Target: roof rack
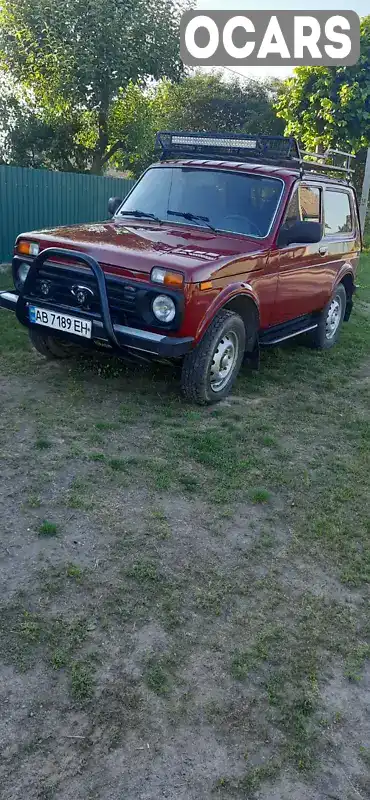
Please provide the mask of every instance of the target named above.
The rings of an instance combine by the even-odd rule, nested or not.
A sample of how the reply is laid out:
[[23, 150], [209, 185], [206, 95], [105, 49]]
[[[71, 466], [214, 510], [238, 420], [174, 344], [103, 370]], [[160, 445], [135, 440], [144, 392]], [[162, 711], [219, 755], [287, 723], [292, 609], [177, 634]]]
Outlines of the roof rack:
[[[335, 149], [329, 148], [323, 153], [313, 153], [301, 150], [300, 152], [301, 158], [300, 164], [304, 172], [311, 171], [311, 172], [340, 173], [350, 180], [351, 176], [354, 172], [352, 165], [352, 159], [357, 158], [353, 154]], [[338, 157], [342, 163], [338, 165]]]
[[179, 158], [226, 159], [230, 161], [268, 164], [298, 170], [302, 177], [306, 172], [342, 174], [349, 181], [354, 170], [350, 167], [355, 155], [345, 152], [328, 148], [324, 154], [302, 151], [295, 137], [222, 133], [212, 133], [177, 131], [159, 131], [156, 137], [156, 149], [161, 151], [160, 160]]

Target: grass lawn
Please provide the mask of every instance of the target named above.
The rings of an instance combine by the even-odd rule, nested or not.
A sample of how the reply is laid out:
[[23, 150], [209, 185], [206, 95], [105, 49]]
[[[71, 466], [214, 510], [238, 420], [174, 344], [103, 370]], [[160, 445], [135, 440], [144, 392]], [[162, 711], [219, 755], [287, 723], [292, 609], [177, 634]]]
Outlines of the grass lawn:
[[[370, 253], [363, 254], [354, 312], [337, 348], [327, 353], [314, 352], [298, 342], [262, 353], [260, 372], [243, 371], [232, 396], [217, 407], [202, 409], [182, 403], [177, 378], [168, 367], [136, 368], [100, 358], [48, 363], [30, 349], [27, 334], [7, 312], [0, 313], [1, 468], [0, 609], [1, 786], [6, 800], [100, 800], [249, 798], [259, 800], [364, 800], [370, 797], [370, 666], [369, 584], [370, 572]], [[6, 289], [10, 280], [2, 273], [1, 284]]]

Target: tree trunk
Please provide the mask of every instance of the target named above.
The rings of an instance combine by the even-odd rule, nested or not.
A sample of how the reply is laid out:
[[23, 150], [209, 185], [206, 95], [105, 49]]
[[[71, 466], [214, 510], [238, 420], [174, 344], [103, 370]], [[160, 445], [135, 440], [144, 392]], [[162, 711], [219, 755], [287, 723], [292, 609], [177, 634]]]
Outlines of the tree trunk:
[[93, 157], [92, 164], [90, 170], [91, 174], [101, 175], [102, 173], [102, 157], [101, 153], [95, 150]]
[[101, 175], [104, 163], [104, 155], [108, 147], [108, 117], [109, 101], [108, 97], [104, 97], [101, 102], [98, 117], [98, 138], [93, 157], [91, 169], [91, 173]]
[[104, 166], [117, 151], [123, 147], [123, 142], [119, 140], [109, 147], [108, 113], [109, 111], [109, 99], [107, 95], [105, 95], [101, 102], [98, 118], [98, 138], [93, 157], [90, 171], [94, 174], [101, 175], [103, 171]]

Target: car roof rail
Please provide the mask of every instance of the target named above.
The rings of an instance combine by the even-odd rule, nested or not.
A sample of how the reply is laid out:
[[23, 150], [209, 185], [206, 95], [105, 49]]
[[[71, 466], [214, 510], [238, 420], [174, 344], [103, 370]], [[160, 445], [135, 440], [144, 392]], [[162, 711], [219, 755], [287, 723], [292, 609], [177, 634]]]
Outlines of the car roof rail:
[[300, 152], [301, 158], [300, 163], [300, 167], [303, 174], [307, 172], [331, 173], [340, 174], [350, 180], [354, 170], [352, 166], [352, 160], [356, 158], [354, 154], [336, 149], [328, 148], [324, 153], [312, 152], [301, 150]]
[[274, 136], [258, 134], [197, 132], [181, 131], [159, 131], [156, 136], [156, 150], [160, 152], [160, 160], [177, 159], [210, 159], [265, 164], [297, 170], [303, 178], [304, 173], [338, 174], [345, 176], [349, 181], [354, 171], [351, 165], [355, 156], [351, 153], [329, 148], [323, 153], [311, 153], [301, 149], [295, 137]]

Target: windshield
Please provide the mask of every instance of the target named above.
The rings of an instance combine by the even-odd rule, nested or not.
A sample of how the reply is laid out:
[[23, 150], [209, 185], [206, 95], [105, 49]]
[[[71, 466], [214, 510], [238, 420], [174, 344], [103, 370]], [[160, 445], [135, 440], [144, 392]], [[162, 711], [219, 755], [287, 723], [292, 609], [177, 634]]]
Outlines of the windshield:
[[151, 167], [143, 176], [119, 210], [118, 215], [129, 216], [129, 211], [139, 218], [138, 210], [145, 216], [153, 215], [163, 221], [168, 221], [172, 223], [198, 225], [202, 227], [212, 227], [218, 230], [260, 238], [267, 235], [272, 224], [283, 188], [282, 180], [249, 173], [239, 173], [232, 171], [182, 167], [163, 167]]

